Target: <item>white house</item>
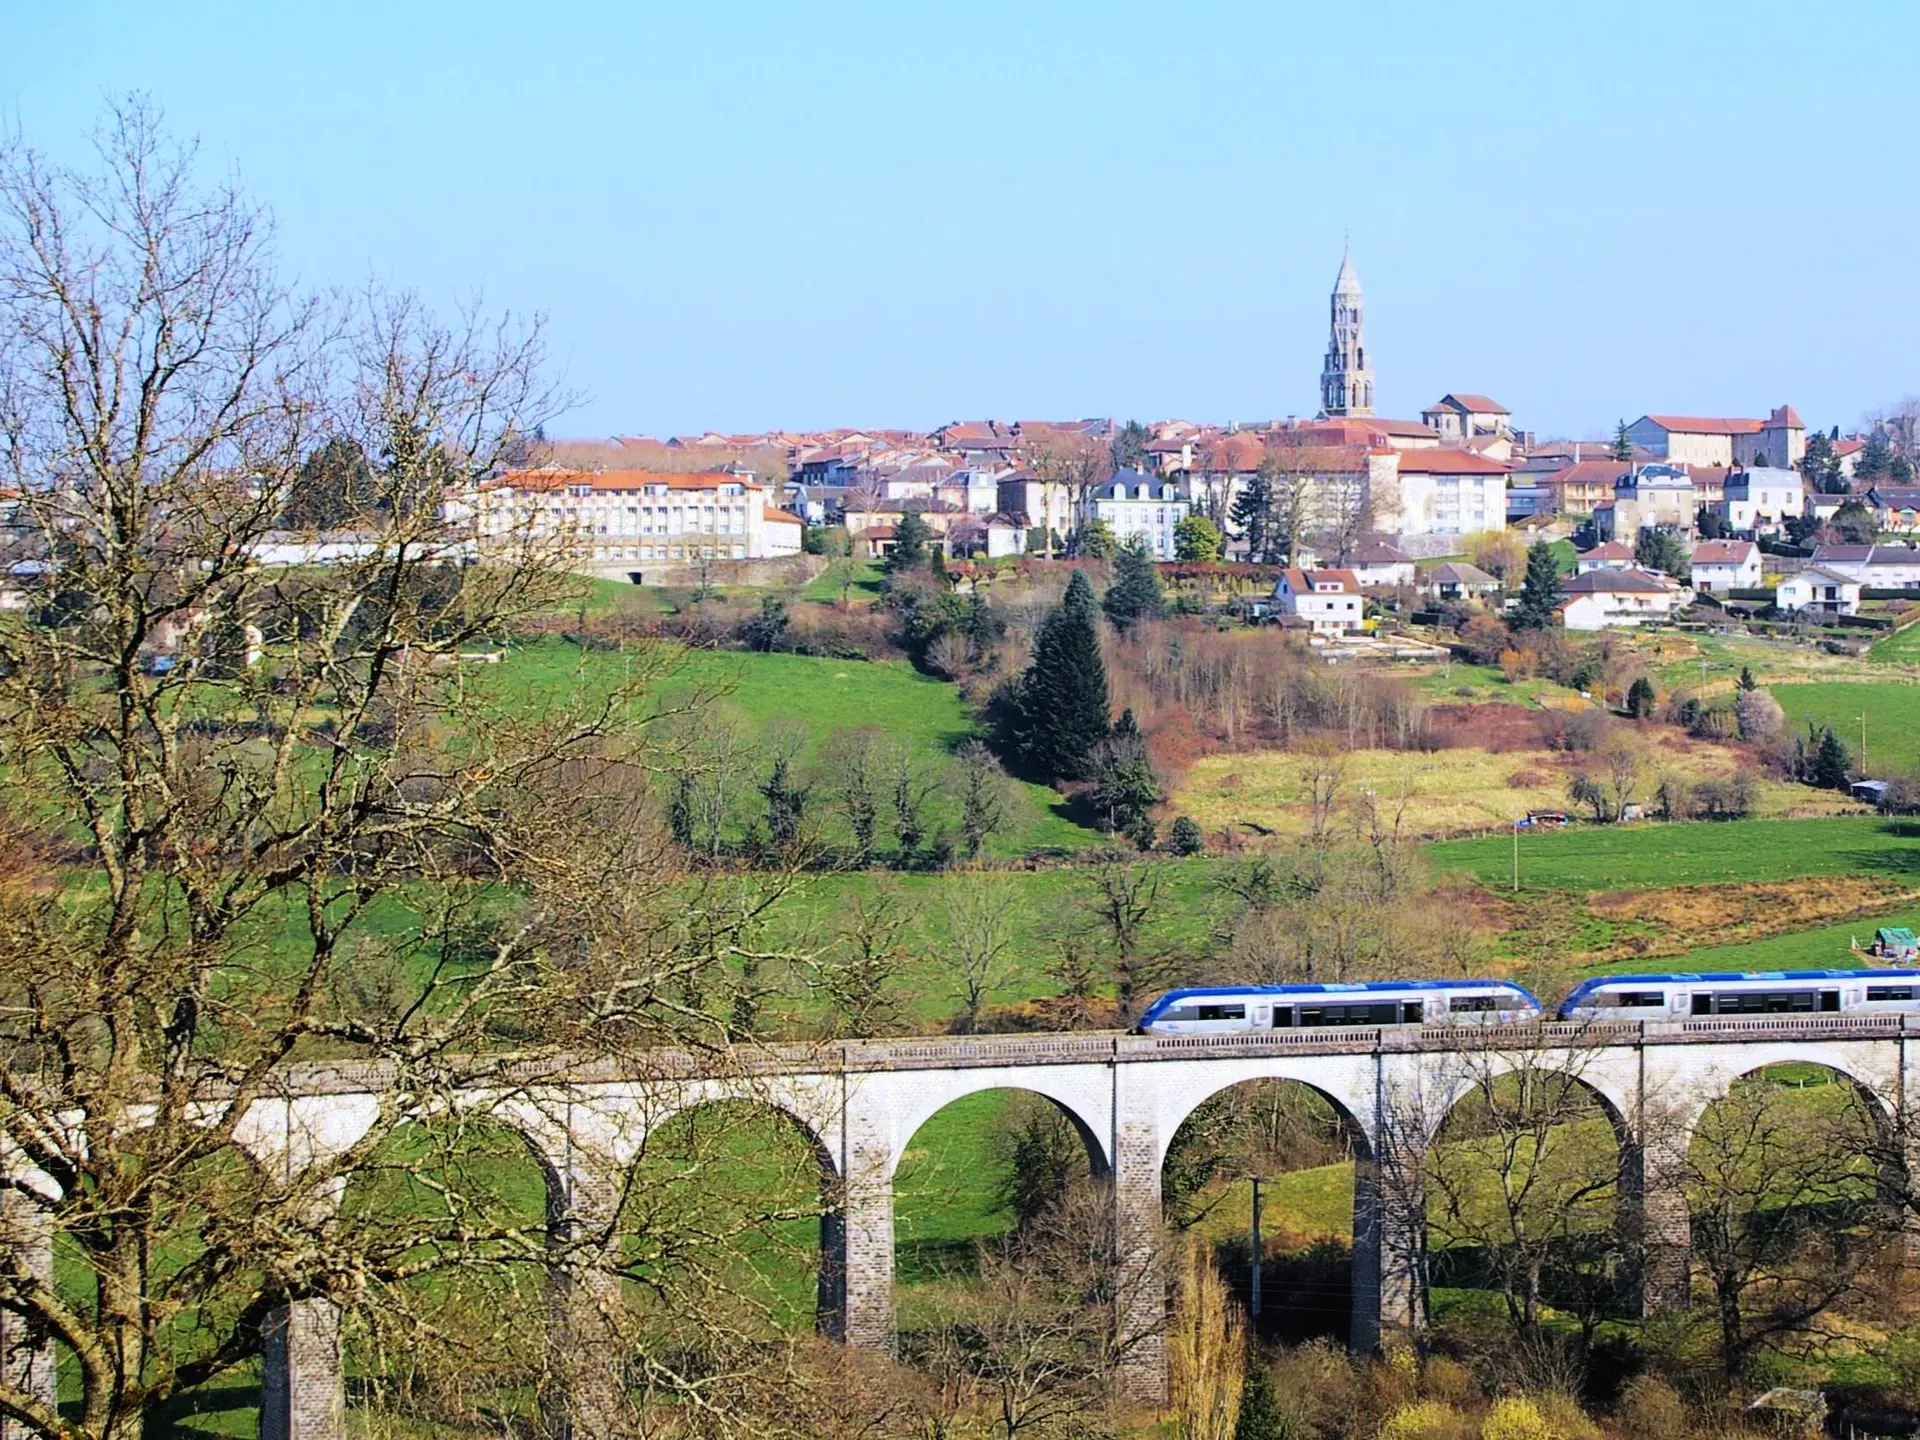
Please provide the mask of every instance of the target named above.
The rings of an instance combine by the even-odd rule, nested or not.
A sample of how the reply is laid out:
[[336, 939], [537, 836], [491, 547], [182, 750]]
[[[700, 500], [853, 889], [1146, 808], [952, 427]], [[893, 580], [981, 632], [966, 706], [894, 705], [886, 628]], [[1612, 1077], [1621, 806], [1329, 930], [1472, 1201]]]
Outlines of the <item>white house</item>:
[[1604, 539], [1634, 540], [1644, 528], [1668, 528], [1685, 537], [1694, 534], [1699, 497], [1694, 477], [1685, 466], [1672, 464], [1637, 465], [1615, 479], [1611, 504], [1594, 507], [1595, 527]]
[[1505, 437], [1511, 434], [1511, 411], [1483, 394], [1450, 393], [1421, 413], [1422, 423], [1438, 432], [1443, 444], [1458, 444], [1479, 437]]
[[1417, 572], [1415, 560], [1393, 546], [1381, 541], [1366, 541], [1357, 546], [1349, 556], [1348, 567], [1358, 580], [1363, 589], [1389, 588], [1414, 585]]
[[1489, 573], [1466, 562], [1446, 562], [1434, 568], [1426, 577], [1422, 585], [1423, 591], [1439, 599], [1467, 599], [1494, 594], [1502, 588], [1501, 580]]
[[1713, 540], [1695, 544], [1690, 556], [1689, 581], [1696, 590], [1723, 594], [1730, 590], [1756, 588], [1760, 583], [1763, 572], [1759, 547], [1750, 540]]
[[1341, 569], [1305, 570], [1290, 568], [1282, 572], [1273, 592], [1274, 609], [1281, 615], [1297, 617], [1306, 622], [1314, 634], [1339, 634], [1357, 632], [1363, 628], [1364, 606], [1361, 583], [1352, 571]]
[[1628, 440], [1656, 457], [1677, 463], [1710, 467], [1759, 464], [1791, 469], [1805, 454], [1805, 427], [1791, 405], [1775, 406], [1767, 419], [1665, 415], [1645, 415], [1628, 427]]
[[1691, 593], [1666, 576], [1638, 569], [1596, 569], [1564, 579], [1561, 584], [1563, 624], [1568, 630], [1593, 631], [1614, 628], [1633, 628], [1648, 623], [1665, 621], [1691, 598]]
[[1634, 552], [1632, 548], [1618, 541], [1607, 541], [1585, 552], [1579, 553], [1576, 558], [1576, 574], [1585, 574], [1592, 570], [1611, 569], [1617, 570], [1631, 568], [1634, 563]]
[[1905, 544], [1883, 545], [1825, 545], [1817, 547], [1812, 557], [1813, 564], [1859, 581], [1864, 588], [1887, 589], [1920, 588], [1920, 550]]
[[1920, 487], [1877, 485], [1868, 490], [1865, 503], [1874, 513], [1882, 530], [1905, 533], [1920, 531]]
[[803, 547], [805, 523], [800, 516], [784, 510], [768, 508], [763, 513], [765, 552], [768, 557], [780, 557], [801, 554]]
[[1783, 578], [1775, 589], [1775, 605], [1781, 611], [1833, 615], [1857, 615], [1863, 586], [1857, 580], [1821, 565], [1811, 565]]
[[1773, 532], [1783, 529], [1787, 520], [1797, 518], [1803, 513], [1805, 496], [1803, 479], [1796, 470], [1768, 467], [1760, 467], [1731, 474], [1725, 479], [1723, 497], [1714, 507], [1732, 530], [1739, 532]]
[[1177, 483], [1137, 470], [1122, 470], [1092, 492], [1079, 519], [1081, 526], [1097, 519], [1106, 522], [1121, 545], [1131, 544], [1136, 538], [1144, 541], [1148, 553], [1158, 560], [1173, 560], [1175, 553], [1175, 529], [1187, 516], [1190, 504], [1180, 497]]

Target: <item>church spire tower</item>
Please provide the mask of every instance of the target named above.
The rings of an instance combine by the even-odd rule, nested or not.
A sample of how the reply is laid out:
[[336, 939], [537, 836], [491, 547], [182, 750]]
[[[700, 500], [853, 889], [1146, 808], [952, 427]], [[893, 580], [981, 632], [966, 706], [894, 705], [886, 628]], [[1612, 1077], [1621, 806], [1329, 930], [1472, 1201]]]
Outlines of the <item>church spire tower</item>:
[[1374, 385], [1372, 373], [1367, 366], [1364, 333], [1364, 300], [1358, 278], [1352, 266], [1350, 252], [1345, 252], [1331, 298], [1330, 338], [1321, 380], [1321, 413], [1323, 417], [1365, 417], [1373, 415]]

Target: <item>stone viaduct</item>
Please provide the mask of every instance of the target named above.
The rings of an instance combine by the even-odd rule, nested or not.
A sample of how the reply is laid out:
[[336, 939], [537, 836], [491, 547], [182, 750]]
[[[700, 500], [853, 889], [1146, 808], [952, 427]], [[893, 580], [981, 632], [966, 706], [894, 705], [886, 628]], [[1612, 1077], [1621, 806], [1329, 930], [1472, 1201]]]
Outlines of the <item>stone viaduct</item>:
[[[1682, 1177], [1688, 1141], [1699, 1116], [1743, 1074], [1786, 1061], [1818, 1063], [1842, 1074], [1870, 1098], [1889, 1135], [1910, 1135], [1909, 1106], [1920, 1100], [1920, 1016], [1797, 1016], [1490, 1028], [1292, 1030], [1231, 1039], [1149, 1037], [1114, 1034], [911, 1039], [755, 1050], [718, 1072], [684, 1055], [640, 1079], [529, 1061], [516, 1089], [465, 1096], [475, 1110], [518, 1131], [548, 1176], [550, 1226], [558, 1237], [612, 1222], [608, 1208], [646, 1133], [672, 1115], [698, 1105], [745, 1098], [783, 1110], [816, 1146], [831, 1202], [823, 1222], [819, 1325], [831, 1337], [880, 1350], [893, 1345], [893, 1174], [916, 1130], [945, 1105], [979, 1091], [1020, 1088], [1045, 1097], [1075, 1124], [1096, 1174], [1109, 1179], [1119, 1242], [1152, 1263], [1160, 1230], [1161, 1165], [1178, 1128], [1204, 1101], [1241, 1082], [1282, 1079], [1308, 1085], [1337, 1108], [1354, 1139], [1356, 1162], [1351, 1338], [1357, 1351], [1393, 1344], [1420, 1325], [1424, 1215], [1418, 1189], [1418, 1160], [1449, 1110], [1482, 1078], [1528, 1065], [1574, 1073], [1610, 1116], [1623, 1155], [1622, 1225], [1640, 1253], [1636, 1300], [1646, 1311], [1686, 1302], [1689, 1222]], [[346, 1427], [338, 1316], [326, 1302], [303, 1302], [281, 1316], [268, 1341], [261, 1432], [269, 1440], [342, 1440]], [[285, 1094], [249, 1113], [246, 1143], [259, 1159], [295, 1170], [367, 1133], [379, 1104], [378, 1070], [331, 1067], [295, 1075]], [[550, 1284], [555, 1349], [587, 1356], [616, 1292], [604, 1276], [561, 1269]], [[1164, 1289], [1138, 1286], [1128, 1329], [1145, 1337], [1131, 1352], [1127, 1382], [1143, 1398], [1163, 1394], [1167, 1371], [1158, 1332]], [[610, 1354], [595, 1379], [579, 1368], [547, 1403], [555, 1432], [583, 1438], [604, 1431], [595, 1410], [618, 1380]], [[11, 1374], [50, 1386], [51, 1358], [0, 1331]]]

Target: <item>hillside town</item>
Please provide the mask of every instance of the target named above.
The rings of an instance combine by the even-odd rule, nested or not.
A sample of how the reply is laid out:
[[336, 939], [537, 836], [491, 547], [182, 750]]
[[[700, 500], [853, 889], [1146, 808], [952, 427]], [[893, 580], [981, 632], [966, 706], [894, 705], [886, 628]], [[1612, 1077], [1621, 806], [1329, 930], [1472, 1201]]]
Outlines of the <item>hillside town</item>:
[[1571, 542], [1558, 597], [1565, 628], [1592, 632], [1696, 618], [1846, 620], [1877, 592], [1920, 590], [1920, 550], [1901, 538], [1920, 530], [1920, 402], [1911, 402], [1853, 432], [1810, 430], [1791, 404], [1770, 405], [1762, 417], [1709, 417], [1659, 412], [1617, 422], [1610, 440], [1547, 439], [1517, 424], [1509, 408], [1486, 394], [1450, 390], [1409, 420], [1377, 416], [1363, 290], [1350, 254], [1343, 256], [1332, 292], [1317, 414], [1220, 424], [1180, 419], [956, 420], [927, 431], [848, 429], [529, 442], [524, 465], [488, 478], [455, 504], [472, 512], [480, 538], [530, 523], [576, 537], [578, 569], [597, 576], [659, 585], [716, 563], [777, 560], [810, 550], [884, 561], [908, 524], [951, 561], [1101, 556], [1132, 546], [1159, 563], [1268, 567], [1272, 597], [1247, 613], [1315, 636], [1361, 635], [1423, 603], [1468, 602], [1500, 609], [1518, 584], [1511, 543]]

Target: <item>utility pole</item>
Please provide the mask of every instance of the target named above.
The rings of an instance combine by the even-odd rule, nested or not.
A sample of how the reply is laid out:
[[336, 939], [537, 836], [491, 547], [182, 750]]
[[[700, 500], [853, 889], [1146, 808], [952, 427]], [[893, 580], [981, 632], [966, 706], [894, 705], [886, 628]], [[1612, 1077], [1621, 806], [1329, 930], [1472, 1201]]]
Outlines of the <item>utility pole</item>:
[[1252, 1178], [1251, 1234], [1250, 1241], [1250, 1315], [1257, 1320], [1262, 1310], [1262, 1214], [1261, 1180], [1257, 1175]]
[[1513, 893], [1517, 893], [1519, 888], [1520, 868], [1519, 840], [1520, 822], [1517, 818], [1513, 823], [1512, 830], [1512, 872], [1511, 889]]
[[1864, 778], [1868, 773], [1867, 750], [1867, 715], [1863, 712], [1859, 717], [1861, 729], [1860, 756], [1860, 771]]

